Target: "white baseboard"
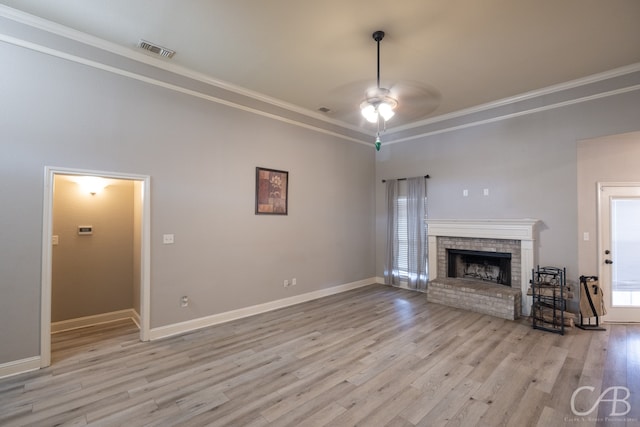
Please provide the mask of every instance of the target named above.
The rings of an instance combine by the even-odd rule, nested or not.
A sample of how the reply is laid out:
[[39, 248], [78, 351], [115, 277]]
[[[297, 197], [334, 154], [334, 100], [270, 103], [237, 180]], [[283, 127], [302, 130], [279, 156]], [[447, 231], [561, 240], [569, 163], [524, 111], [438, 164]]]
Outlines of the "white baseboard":
[[178, 323], [150, 329], [150, 339], [155, 340], [193, 331], [199, 329], [255, 315], [309, 301], [344, 292], [376, 283], [376, 277], [362, 280], [332, 287], [283, 299], [239, 309], [213, 315]]
[[[206, 327], [278, 309], [336, 294], [377, 283], [385, 283], [376, 277], [333, 287], [253, 306], [243, 308], [175, 324], [150, 329], [150, 339], [155, 340], [192, 331]], [[118, 311], [57, 322], [51, 324], [51, 332], [55, 333], [67, 330], [76, 329], [98, 324], [121, 320], [130, 318], [139, 325], [140, 317], [134, 309], [127, 309]], [[7, 377], [35, 370], [40, 369], [40, 356], [0, 364], [0, 378]]]
[[[51, 333], [58, 333], [64, 331], [82, 328], [84, 327], [126, 319], [131, 319], [139, 325], [140, 321], [139, 314], [132, 308], [123, 310], [78, 318], [51, 323]], [[39, 369], [41, 368], [41, 356], [35, 356], [28, 358], [9, 362], [0, 365], [0, 378], [3, 378]]]
[[88, 316], [56, 322], [52, 322], [51, 327], [51, 334], [70, 330], [82, 328], [99, 324], [128, 319], [132, 319], [139, 327], [140, 323], [140, 319], [138, 313], [133, 309], [126, 309], [117, 311]]
[[37, 356], [28, 358], [9, 362], [8, 363], [0, 364], [0, 379], [19, 374], [40, 369], [40, 356]]
[[131, 315], [130, 317], [135, 324], [136, 324], [139, 329], [141, 329], [141, 321], [139, 313], [134, 309], [130, 309], [131, 313]]
[[[401, 281], [399, 285], [393, 287], [395, 287], [407, 290], [419, 292], [426, 293], [426, 290], [413, 289], [409, 288], [407, 282], [405, 281]], [[376, 277], [375, 279], [377, 284], [385, 284], [384, 279], [383, 277]]]

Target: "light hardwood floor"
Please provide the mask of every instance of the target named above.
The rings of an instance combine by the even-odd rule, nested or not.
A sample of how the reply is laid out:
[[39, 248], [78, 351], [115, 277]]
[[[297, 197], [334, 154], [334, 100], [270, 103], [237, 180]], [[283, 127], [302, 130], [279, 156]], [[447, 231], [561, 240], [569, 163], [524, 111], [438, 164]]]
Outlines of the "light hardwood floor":
[[[640, 426], [640, 325], [607, 325], [605, 333], [572, 329], [564, 336], [531, 329], [527, 320], [509, 321], [426, 302], [426, 295], [377, 284], [337, 295], [151, 343], [138, 342], [138, 329], [130, 322], [119, 322], [53, 335], [53, 366], [39, 371], [0, 380], [0, 426], [42, 426], [67, 425], [238, 426], [546, 426]], [[608, 386], [628, 387], [631, 411], [623, 416], [610, 416], [613, 403], [602, 401], [590, 415], [574, 416], [570, 404], [573, 392], [582, 385], [596, 388], [580, 390], [575, 401], [577, 411], [587, 411]], [[617, 412], [624, 411], [624, 403], [618, 402]]]

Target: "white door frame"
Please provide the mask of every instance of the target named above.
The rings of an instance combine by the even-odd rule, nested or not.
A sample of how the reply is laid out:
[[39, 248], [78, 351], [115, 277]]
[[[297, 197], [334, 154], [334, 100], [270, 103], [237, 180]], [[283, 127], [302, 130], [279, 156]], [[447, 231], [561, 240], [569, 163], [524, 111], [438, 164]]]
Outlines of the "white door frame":
[[[609, 233], [604, 229], [603, 218], [604, 214], [603, 209], [605, 210], [604, 203], [610, 204], [608, 200], [604, 200], [602, 193], [606, 187], [636, 187], [640, 188], [640, 182], [597, 182], [597, 217], [598, 239], [597, 247], [598, 253], [597, 257], [598, 267], [598, 276], [602, 285], [605, 276], [604, 250], [608, 242], [605, 242], [605, 233]], [[608, 293], [610, 300], [611, 287], [612, 285], [608, 279], [609, 289], [603, 289], [606, 297]], [[605, 300], [605, 304], [609, 310], [612, 303], [612, 301]], [[607, 315], [603, 316], [603, 321], [613, 321], [607, 319]]]
[[51, 308], [52, 286], [52, 231], [53, 215], [54, 179], [56, 174], [71, 175], [85, 175], [116, 179], [123, 179], [141, 182], [141, 203], [142, 207], [141, 218], [141, 268], [140, 322], [140, 340], [149, 341], [150, 321], [150, 176], [133, 174], [58, 167], [45, 166], [44, 185], [42, 243], [41, 309], [40, 364], [41, 368], [49, 366], [51, 362]]

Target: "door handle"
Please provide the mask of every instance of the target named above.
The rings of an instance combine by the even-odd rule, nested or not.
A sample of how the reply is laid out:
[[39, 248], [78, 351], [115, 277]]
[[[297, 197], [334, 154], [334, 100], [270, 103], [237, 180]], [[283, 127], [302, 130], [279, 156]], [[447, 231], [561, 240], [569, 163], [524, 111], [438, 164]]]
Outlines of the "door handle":
[[603, 262], [605, 262], [605, 264], [613, 264], [613, 261], [609, 259], [607, 259]]

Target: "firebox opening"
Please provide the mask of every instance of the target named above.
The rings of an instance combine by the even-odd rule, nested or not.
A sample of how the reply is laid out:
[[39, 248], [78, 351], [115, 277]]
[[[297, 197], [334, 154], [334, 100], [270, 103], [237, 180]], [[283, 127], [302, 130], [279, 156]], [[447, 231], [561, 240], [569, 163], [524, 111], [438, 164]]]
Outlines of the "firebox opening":
[[472, 279], [496, 283], [502, 285], [511, 286], [511, 253], [476, 251], [467, 250], [447, 249], [448, 267], [448, 277], [470, 278]]

